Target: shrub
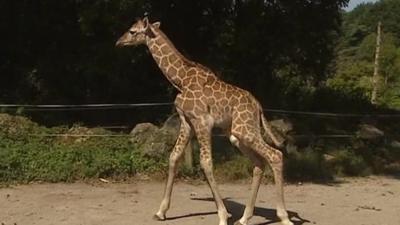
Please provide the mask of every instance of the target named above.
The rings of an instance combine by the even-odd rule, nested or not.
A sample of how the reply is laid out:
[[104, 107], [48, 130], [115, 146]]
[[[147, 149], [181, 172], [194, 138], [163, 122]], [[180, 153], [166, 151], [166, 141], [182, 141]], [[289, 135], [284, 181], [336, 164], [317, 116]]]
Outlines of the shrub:
[[355, 152], [349, 149], [342, 149], [344, 150], [339, 150], [335, 152], [332, 152], [333, 157], [334, 155], [334, 159], [332, 162], [332, 166], [336, 174], [341, 175], [360, 176], [358, 175], [365, 176], [371, 174], [371, 169], [367, 164], [363, 157], [359, 155], [355, 154]]
[[220, 178], [226, 181], [230, 181], [247, 178], [252, 176], [253, 165], [251, 161], [247, 158], [241, 155], [236, 154], [231, 160], [216, 164], [215, 169], [215, 174]]
[[327, 179], [331, 179], [333, 176], [332, 172], [330, 171], [324, 158], [322, 153], [318, 151], [311, 149], [307, 149], [301, 153], [296, 151], [289, 154], [288, 158], [285, 161], [285, 168], [284, 172], [286, 177], [290, 180], [311, 180], [318, 179], [316, 180]]
[[69, 181], [80, 179], [102, 177], [124, 177], [131, 176], [139, 172], [152, 172], [164, 167], [165, 163], [156, 161], [150, 158], [143, 156], [128, 140], [121, 138], [105, 138], [93, 140], [86, 143], [67, 145], [55, 142], [31, 141], [30, 142], [10, 140], [2, 136], [0, 139], [0, 181], [6, 182], [11, 181], [29, 182], [30, 181], [46, 181], [50, 182]]
[[[80, 134], [116, 134], [106, 130], [85, 128], [80, 126], [45, 128], [22, 117], [15, 117], [0, 113], [0, 182], [18, 182], [45, 181], [49, 182], [70, 181], [92, 178], [124, 178], [140, 173], [166, 175], [168, 164], [168, 152], [164, 151], [153, 156], [145, 153], [142, 145], [131, 141], [126, 137], [81, 137]], [[309, 142], [296, 142], [297, 147], [292, 150], [285, 159], [285, 177], [289, 180], [322, 180], [331, 179], [336, 175], [364, 176], [371, 173], [394, 172], [399, 172], [400, 144], [396, 140], [388, 141], [370, 142], [356, 138], [343, 142], [319, 139]], [[213, 145], [213, 156], [216, 177], [225, 181], [230, 181], [252, 177], [253, 163], [230, 144], [229, 140], [225, 138], [214, 138]], [[194, 168], [190, 169], [182, 165], [178, 171], [178, 176], [199, 178], [203, 176], [199, 163], [199, 146], [194, 144], [193, 151]], [[74, 134], [74, 136], [62, 137], [31, 136], [32, 133], [37, 134], [63, 133]], [[268, 166], [265, 175], [268, 179], [272, 179], [272, 174]]]

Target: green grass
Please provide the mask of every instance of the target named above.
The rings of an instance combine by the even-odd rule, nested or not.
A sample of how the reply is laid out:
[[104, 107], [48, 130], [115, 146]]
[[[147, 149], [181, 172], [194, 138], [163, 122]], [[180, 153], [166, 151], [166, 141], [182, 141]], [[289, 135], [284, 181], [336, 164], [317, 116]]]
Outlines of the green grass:
[[332, 153], [332, 154], [335, 158], [331, 164], [333, 170], [335, 174], [342, 176], [366, 176], [371, 174], [373, 170], [372, 165], [368, 165], [365, 158], [361, 155], [357, 155], [354, 151], [352, 151], [349, 149], [343, 149]]
[[317, 151], [313, 149], [307, 149], [303, 152], [293, 152], [286, 158], [285, 163], [285, 167], [284, 172], [287, 179], [292, 181], [299, 180], [321, 180], [332, 179], [334, 174], [330, 169], [321, 152]]
[[[44, 128], [22, 117], [10, 117], [0, 113], [0, 183], [41, 181], [50, 182], [68, 182], [101, 177], [113, 179], [127, 178], [139, 174], [149, 174], [166, 175], [168, 164], [168, 153], [155, 157], [145, 156], [139, 146], [129, 141], [128, 137], [93, 137], [79, 142], [75, 139], [64, 139], [59, 137], [31, 136], [29, 134], [65, 133], [71, 130], [67, 127]], [[285, 160], [285, 166], [284, 170], [286, 179], [290, 181], [305, 180], [311, 181], [332, 179], [336, 176], [363, 176], [375, 173], [398, 173], [400, 169], [400, 150], [398, 146], [382, 143], [371, 143], [361, 140], [355, 140], [345, 144], [341, 143], [325, 142], [321, 140], [317, 144], [305, 146], [289, 153]], [[231, 146], [226, 139], [216, 139], [213, 147], [215, 175], [218, 179], [224, 181], [234, 181], [251, 177], [253, 168], [251, 161]], [[198, 146], [194, 148], [194, 168], [190, 169], [183, 166], [179, 167], [178, 177], [197, 179], [204, 178], [199, 165], [199, 153]], [[97, 134], [106, 134], [111, 132], [99, 129], [90, 129]], [[267, 169], [264, 176], [268, 179], [272, 179], [271, 171]], [[327, 153], [332, 159], [326, 160]]]
[[125, 138], [110, 138], [94, 139], [84, 143], [67, 145], [60, 143], [48, 141], [14, 141], [0, 136], [0, 182], [6, 182], [15, 181], [19, 182], [42, 181], [52, 182], [69, 181], [101, 177], [127, 177], [132, 176], [140, 172], [146, 172], [150, 173], [164, 168], [167, 163], [142, 156], [140, 151]]
[[[67, 182], [101, 177], [114, 179], [131, 177], [138, 173], [149, 174], [157, 173], [166, 175], [168, 157], [153, 158], [143, 155], [138, 147], [131, 143], [126, 137], [100, 138], [92, 138], [82, 143], [71, 143], [65, 144], [53, 139], [34, 138], [30, 139], [19, 138], [19, 141], [0, 134], [0, 182], [26, 182], [35, 181], [58, 182]], [[353, 150], [345, 148], [328, 153], [334, 157], [329, 162], [324, 158], [322, 152], [310, 148], [299, 152], [290, 153], [285, 159], [285, 178], [290, 181], [304, 180], [324, 180], [331, 179], [336, 176], [364, 176], [378, 171], [382, 171], [382, 167], [387, 161], [381, 156], [365, 154], [358, 154]], [[251, 177], [253, 166], [249, 159], [237, 152], [231, 151], [229, 157], [215, 157], [215, 174], [218, 179], [224, 181], [234, 181]], [[195, 167], [191, 169], [181, 166], [177, 176], [197, 179], [203, 177], [198, 161], [195, 156]], [[268, 169], [265, 176], [271, 179], [271, 174]]]

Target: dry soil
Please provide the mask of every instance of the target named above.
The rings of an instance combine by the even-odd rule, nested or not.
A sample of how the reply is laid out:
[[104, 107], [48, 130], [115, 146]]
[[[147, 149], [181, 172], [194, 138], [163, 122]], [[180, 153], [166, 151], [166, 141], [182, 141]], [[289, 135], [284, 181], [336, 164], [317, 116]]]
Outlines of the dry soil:
[[[147, 182], [142, 181], [130, 183], [102, 183], [42, 184], [19, 185], [0, 189], [0, 225], [132, 225], [196, 225], [201, 224], [214, 225], [218, 224], [215, 206], [211, 197], [208, 186], [204, 184], [195, 185], [179, 182], [175, 184], [171, 208], [167, 215], [168, 220], [162, 222], [152, 221], [152, 215], [158, 207], [162, 195], [164, 184], [157, 182]], [[287, 185], [285, 189], [287, 206], [291, 217], [296, 225], [307, 224], [340, 225], [400, 225], [400, 182], [399, 178], [379, 177], [345, 179], [339, 182], [330, 184], [307, 184]], [[274, 208], [274, 185], [263, 185], [260, 190], [256, 206], [255, 214], [250, 224], [278, 224]], [[233, 216], [233, 220], [240, 217], [249, 194], [249, 184], [229, 184], [220, 184], [221, 193], [226, 197], [225, 202], [229, 211]]]

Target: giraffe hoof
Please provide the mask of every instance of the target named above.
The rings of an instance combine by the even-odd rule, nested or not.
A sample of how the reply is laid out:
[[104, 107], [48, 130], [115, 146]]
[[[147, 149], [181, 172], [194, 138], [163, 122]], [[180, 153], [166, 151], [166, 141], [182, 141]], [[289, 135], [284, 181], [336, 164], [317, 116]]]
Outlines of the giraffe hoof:
[[160, 216], [156, 214], [154, 215], [153, 216], [153, 220], [158, 221], [165, 221], [166, 219], [164, 215], [164, 217], [160, 217]]
[[235, 222], [234, 225], [243, 225], [239, 220]]
[[282, 225], [294, 225], [290, 220], [286, 219], [287, 220], [283, 220], [282, 223], [281, 221]]

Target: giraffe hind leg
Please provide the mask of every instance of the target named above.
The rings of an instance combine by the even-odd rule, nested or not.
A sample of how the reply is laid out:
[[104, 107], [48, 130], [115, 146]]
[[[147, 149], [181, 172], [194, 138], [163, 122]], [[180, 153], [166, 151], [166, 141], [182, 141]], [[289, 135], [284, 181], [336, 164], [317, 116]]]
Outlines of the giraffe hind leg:
[[283, 154], [278, 150], [268, 145], [264, 141], [261, 136], [253, 141], [253, 147], [254, 150], [268, 161], [273, 171], [276, 189], [277, 207], [277, 216], [280, 218], [283, 225], [293, 225], [293, 223], [289, 220], [286, 208], [284, 201], [283, 184]]
[[235, 222], [235, 225], [247, 225], [249, 221], [252, 217], [254, 213], [254, 209], [257, 196], [258, 192], [264, 172], [265, 168], [265, 161], [258, 155], [238, 140], [235, 136], [231, 135], [230, 140], [242, 153], [250, 158], [254, 165], [253, 173], [253, 177], [251, 185], [251, 194], [249, 199], [246, 204], [245, 209], [242, 216], [239, 220]]
[[293, 223], [289, 220], [284, 201], [283, 186], [283, 176], [282, 172], [283, 168], [283, 154], [278, 150], [272, 147], [265, 143], [260, 133], [261, 132], [256, 132], [254, 128], [250, 128], [245, 130], [251, 131], [245, 134], [242, 132], [235, 132], [233, 129], [232, 133], [238, 140], [253, 150], [259, 155], [265, 159], [270, 165], [273, 171], [276, 189], [277, 207], [277, 216], [280, 218], [283, 225], [293, 225]]

